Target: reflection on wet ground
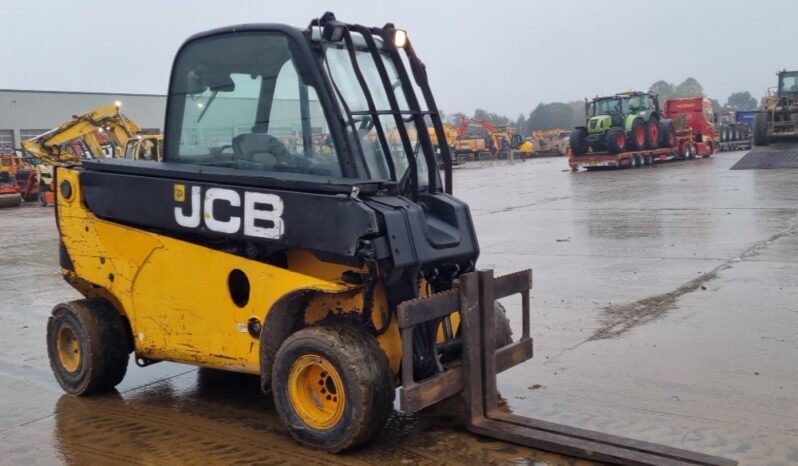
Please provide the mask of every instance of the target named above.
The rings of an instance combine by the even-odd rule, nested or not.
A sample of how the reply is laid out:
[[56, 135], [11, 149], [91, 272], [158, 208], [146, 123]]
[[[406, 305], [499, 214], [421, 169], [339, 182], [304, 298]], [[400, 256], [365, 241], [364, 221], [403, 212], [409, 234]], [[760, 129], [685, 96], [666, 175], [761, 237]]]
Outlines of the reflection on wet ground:
[[[56, 403], [54, 416], [37, 422], [35, 426], [23, 426], [6, 434], [5, 442], [15, 445], [7, 450], [6, 460], [19, 464], [46, 464], [53, 460], [67, 464], [324, 464], [356, 465], [361, 464], [548, 464], [565, 465], [588, 464], [498, 442], [477, 438], [463, 431], [462, 421], [457, 414], [463, 409], [455, 399], [430, 411], [411, 417], [395, 412], [384, 432], [369, 446], [338, 456], [304, 448], [296, 444], [283, 429], [269, 397], [262, 395], [257, 377], [200, 369], [123, 394], [116, 392], [86, 399], [63, 394]], [[52, 442], [41, 443], [39, 436], [52, 427]]]
[[[470, 203], [482, 250], [481, 267], [495, 267], [499, 273], [534, 267], [533, 316], [536, 358], [500, 376], [500, 388], [511, 411], [543, 419], [735, 458], [745, 465], [798, 465], [798, 312], [798, 189], [793, 171], [727, 171], [742, 153], [723, 153], [711, 159], [630, 170], [569, 174], [563, 158], [465, 166], [455, 172], [456, 193]], [[143, 369], [133, 366], [116, 394], [84, 399], [63, 395], [50, 374], [44, 346], [45, 321], [53, 304], [78, 297], [58, 276], [56, 235], [50, 210], [28, 207], [0, 212], [0, 459], [4, 464], [587, 464], [475, 436], [465, 432], [457, 399], [411, 417], [396, 413], [373, 444], [339, 457], [299, 447], [283, 430], [269, 397], [259, 392], [257, 379], [163, 362]], [[520, 307], [510, 299], [505, 305], [511, 313]]]

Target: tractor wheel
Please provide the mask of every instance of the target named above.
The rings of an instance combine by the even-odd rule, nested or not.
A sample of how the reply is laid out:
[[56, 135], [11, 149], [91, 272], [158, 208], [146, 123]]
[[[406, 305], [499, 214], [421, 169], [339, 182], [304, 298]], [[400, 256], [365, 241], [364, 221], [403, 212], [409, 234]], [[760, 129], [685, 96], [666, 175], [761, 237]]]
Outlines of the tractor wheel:
[[621, 127], [612, 127], [605, 136], [605, 143], [609, 152], [613, 154], [619, 153], [623, 151], [626, 145], [626, 135], [625, 130]]
[[659, 121], [656, 117], [652, 116], [648, 123], [646, 125], [646, 138], [645, 145], [647, 149], [655, 149], [658, 147], [660, 138], [659, 133]]
[[768, 114], [764, 112], [759, 112], [755, 114], [754, 125], [754, 144], [758, 146], [765, 146], [769, 145], [768, 130]]
[[634, 151], [644, 150], [647, 136], [646, 133], [647, 128], [642, 118], [636, 118], [633, 122], [630, 132], [627, 139], [627, 150]]
[[714, 153], [714, 145], [711, 141], [706, 144], [707, 150], [707, 152], [705, 156], [704, 154], [704, 158], [708, 158], [712, 156]]
[[584, 128], [576, 128], [570, 133], [569, 140], [570, 146], [573, 154], [578, 156], [583, 155], [587, 152], [588, 148], [587, 139], [587, 130]]
[[673, 120], [667, 119], [660, 121], [660, 127], [659, 131], [660, 137], [660, 147], [670, 148], [676, 146], [676, 138], [675, 136]]
[[337, 321], [316, 325], [299, 330], [287, 338], [277, 352], [272, 370], [272, 390], [276, 408], [291, 435], [301, 443], [330, 452], [339, 452], [367, 442], [382, 429], [392, 410], [395, 393], [392, 372], [387, 358], [375, 338], [364, 329], [349, 322]]
[[57, 381], [66, 392], [75, 395], [87, 395], [111, 390], [122, 381], [126, 372], [129, 356], [130, 339], [121, 315], [112, 307], [103, 301], [97, 300], [86, 299], [59, 304], [55, 307], [47, 325], [47, 345], [50, 364]]

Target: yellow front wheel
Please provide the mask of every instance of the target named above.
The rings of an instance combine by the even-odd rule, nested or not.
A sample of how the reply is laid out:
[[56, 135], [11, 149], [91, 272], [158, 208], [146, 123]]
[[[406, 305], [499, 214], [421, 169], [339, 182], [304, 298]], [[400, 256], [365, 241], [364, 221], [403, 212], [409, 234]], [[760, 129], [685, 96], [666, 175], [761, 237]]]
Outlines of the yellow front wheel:
[[365, 443], [381, 430], [392, 409], [395, 392], [393, 378], [387, 358], [374, 337], [361, 327], [349, 322], [329, 322], [297, 331], [284, 341], [276, 355], [272, 371], [272, 390], [277, 410], [294, 438], [312, 447], [337, 452]]
[[288, 383], [289, 397], [293, 409], [307, 425], [315, 429], [330, 429], [342, 420], [346, 404], [346, 394], [342, 379], [336, 367], [323, 356], [315, 354], [306, 354], [295, 360], [290, 370]]

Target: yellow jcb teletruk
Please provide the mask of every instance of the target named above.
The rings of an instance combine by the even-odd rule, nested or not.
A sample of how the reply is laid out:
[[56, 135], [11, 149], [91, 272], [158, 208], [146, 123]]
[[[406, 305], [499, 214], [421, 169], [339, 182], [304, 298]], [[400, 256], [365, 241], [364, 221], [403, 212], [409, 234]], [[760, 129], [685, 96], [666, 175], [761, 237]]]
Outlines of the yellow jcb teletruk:
[[[172, 72], [166, 111], [163, 161], [93, 160], [55, 170], [62, 274], [86, 299], [56, 305], [49, 322], [47, 339], [52, 368], [61, 386], [70, 394], [85, 395], [111, 389], [123, 379], [131, 351], [140, 365], [166, 360], [257, 375], [293, 438], [312, 447], [337, 453], [368, 441], [381, 429], [392, 410], [397, 386], [403, 411], [413, 412], [460, 393], [465, 395], [470, 430], [480, 434], [558, 452], [617, 464], [735, 464], [718, 458], [504, 414], [496, 410], [496, 373], [532, 357], [529, 323], [530, 270], [494, 279], [491, 271], [477, 271], [478, 245], [468, 206], [452, 196], [452, 167], [444, 129], [423, 66], [404, 31], [389, 24], [376, 29], [341, 22], [328, 12], [304, 29], [275, 24], [240, 25], [194, 35], [179, 49]], [[494, 300], [515, 294], [522, 296], [523, 330], [520, 340], [512, 343], [508, 321]], [[440, 176], [427, 124], [433, 126], [445, 165]], [[398, 147], [387, 144], [386, 135], [396, 130], [402, 141]], [[326, 134], [324, 147], [313, 141]]]

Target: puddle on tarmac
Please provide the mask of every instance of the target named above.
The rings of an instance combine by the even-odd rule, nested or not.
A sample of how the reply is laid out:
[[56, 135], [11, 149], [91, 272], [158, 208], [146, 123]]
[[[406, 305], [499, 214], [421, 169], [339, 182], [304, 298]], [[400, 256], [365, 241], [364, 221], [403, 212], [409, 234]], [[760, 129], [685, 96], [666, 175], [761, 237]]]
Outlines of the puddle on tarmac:
[[417, 415], [409, 416], [394, 412], [385, 429], [372, 443], [343, 455], [332, 455], [299, 446], [285, 431], [269, 397], [261, 394], [257, 377], [201, 370], [156, 383], [147, 387], [123, 394], [116, 392], [98, 397], [82, 398], [64, 395], [57, 400], [54, 415], [0, 434], [7, 450], [5, 458], [15, 464], [204, 464], [322, 464], [360, 465], [449, 464], [575, 465], [592, 464], [475, 436], [465, 431], [462, 415], [463, 404], [456, 400], [450, 400]]

